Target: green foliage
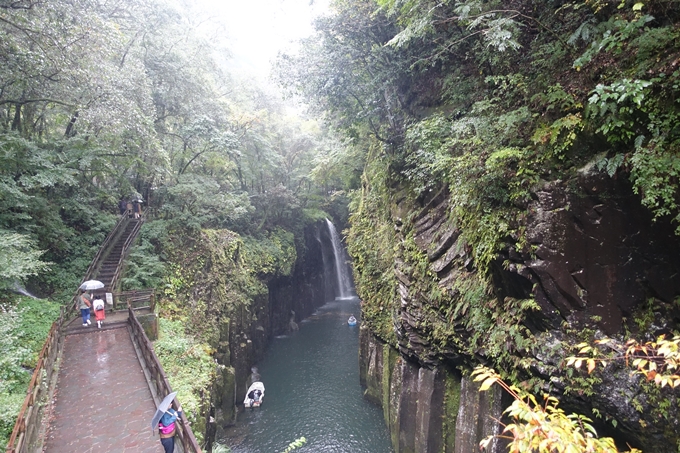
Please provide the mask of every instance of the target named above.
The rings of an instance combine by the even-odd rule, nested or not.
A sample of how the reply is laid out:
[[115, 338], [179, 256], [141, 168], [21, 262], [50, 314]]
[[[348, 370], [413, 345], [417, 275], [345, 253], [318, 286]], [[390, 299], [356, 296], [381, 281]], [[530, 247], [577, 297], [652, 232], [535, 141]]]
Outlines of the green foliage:
[[34, 248], [34, 244], [27, 236], [2, 230], [0, 230], [0, 286], [5, 287], [9, 286], [16, 280], [22, 280], [31, 275], [35, 275], [46, 268], [50, 265], [40, 260], [44, 252]]
[[354, 277], [357, 293], [362, 301], [362, 319], [364, 324], [370, 326], [372, 332], [388, 343], [395, 345], [396, 341], [393, 325], [392, 314], [398, 299], [396, 282], [394, 276], [395, 254], [397, 246], [388, 209], [385, 202], [386, 196], [384, 183], [385, 171], [378, 164], [372, 163], [372, 171], [365, 174], [366, 182], [362, 191], [353, 192], [351, 208], [353, 213], [350, 219], [352, 226], [347, 236], [348, 250], [353, 260]]
[[125, 291], [137, 289], [152, 288], [157, 289], [161, 287], [165, 271], [165, 265], [156, 253], [153, 244], [147, 240], [142, 236], [140, 243], [134, 247], [128, 256], [125, 262], [125, 272], [121, 282], [122, 289]]
[[646, 25], [654, 19], [651, 15], [638, 15], [634, 18], [629, 20], [616, 13], [610, 17], [606, 22], [600, 23], [597, 27], [593, 27], [590, 22], [585, 22], [573, 33], [569, 39], [570, 43], [574, 43], [580, 38], [588, 42], [593, 34], [600, 36], [593, 40], [586, 52], [574, 61], [573, 66], [579, 70], [593, 59], [600, 52], [610, 52], [614, 54], [619, 54], [626, 48], [625, 42], [638, 35]]
[[[502, 378], [491, 369], [479, 366], [473, 372], [474, 381], [481, 382], [480, 391], [486, 391], [494, 384], [498, 384], [513, 397], [514, 402], [503, 412], [512, 419], [512, 423], [503, 426], [502, 434], [497, 437], [509, 439], [509, 453], [527, 453], [531, 452], [542, 453], [577, 453], [586, 451], [596, 453], [618, 453], [613, 438], [598, 438], [590, 418], [577, 414], [567, 414], [558, 407], [558, 400], [554, 397], [544, 394], [544, 402], [540, 405], [534, 396], [504, 382]], [[480, 448], [486, 448], [494, 436], [491, 436], [480, 442]], [[629, 453], [642, 453], [636, 449], [631, 449]]]
[[629, 160], [633, 166], [632, 175], [634, 182], [634, 188], [637, 193], [642, 195], [642, 203], [653, 211], [656, 219], [665, 216], [671, 216], [677, 225], [676, 234], [680, 235], [680, 211], [678, 207], [678, 196], [679, 190], [676, 182], [680, 174], [680, 157], [677, 151], [677, 143], [667, 148], [657, 141], [652, 141], [647, 147], [639, 148]]
[[[159, 339], [154, 342], [154, 348], [173, 390], [178, 392], [178, 398], [190, 423], [194, 424], [205, 416], [202, 397], [210, 388], [212, 382], [214, 370], [214, 364], [209, 346], [190, 336], [186, 331], [183, 322], [166, 320], [161, 318], [159, 322]], [[195, 432], [197, 439], [201, 444], [204, 432]]]
[[48, 300], [38, 300], [25, 297], [16, 297], [11, 300], [6, 300], [0, 304], [0, 444], [5, 445], [14, 426], [18, 413], [25, 398], [27, 389], [37, 358], [52, 325], [59, 315], [60, 305]]
[[588, 101], [589, 105], [588, 113], [589, 117], [597, 119], [600, 124], [596, 131], [605, 135], [610, 143], [628, 142], [638, 136], [641, 131], [635, 121], [634, 117], [636, 110], [641, 108], [649, 87], [652, 83], [648, 81], [623, 79], [607, 86], [598, 83]]
[[293, 234], [282, 229], [278, 228], [268, 234], [265, 238], [257, 239], [250, 237], [245, 237], [243, 241], [245, 262], [244, 263], [247, 269], [255, 274], [263, 277], [286, 276], [291, 276], [297, 257]]

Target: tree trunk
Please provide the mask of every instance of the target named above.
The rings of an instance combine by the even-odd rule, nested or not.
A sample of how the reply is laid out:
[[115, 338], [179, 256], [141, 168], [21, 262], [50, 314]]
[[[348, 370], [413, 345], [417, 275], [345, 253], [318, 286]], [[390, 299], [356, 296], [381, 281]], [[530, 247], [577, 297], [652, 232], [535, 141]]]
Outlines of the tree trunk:
[[79, 115], [79, 111], [76, 111], [73, 115], [66, 129], [65, 133], [65, 137], [68, 138], [74, 137], [76, 135], [76, 131], [74, 129], [75, 124]]
[[21, 110], [22, 104], [15, 104], [15, 111], [13, 120], [11, 128], [12, 131], [16, 131], [21, 132]]

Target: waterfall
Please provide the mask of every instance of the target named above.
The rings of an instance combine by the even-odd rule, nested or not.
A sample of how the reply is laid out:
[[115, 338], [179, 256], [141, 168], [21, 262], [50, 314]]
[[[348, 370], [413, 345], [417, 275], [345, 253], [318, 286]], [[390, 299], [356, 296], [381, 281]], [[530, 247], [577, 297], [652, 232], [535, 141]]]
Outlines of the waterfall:
[[14, 284], [14, 288], [13, 288], [15, 293], [24, 295], [30, 297], [34, 299], [40, 299], [30, 293], [17, 281], [15, 281]]
[[335, 264], [335, 269], [339, 295], [338, 297], [342, 299], [350, 298], [354, 296], [353, 286], [350, 275], [349, 267], [345, 259], [345, 253], [339, 234], [331, 221], [326, 218], [326, 221], [331, 238], [333, 248]]

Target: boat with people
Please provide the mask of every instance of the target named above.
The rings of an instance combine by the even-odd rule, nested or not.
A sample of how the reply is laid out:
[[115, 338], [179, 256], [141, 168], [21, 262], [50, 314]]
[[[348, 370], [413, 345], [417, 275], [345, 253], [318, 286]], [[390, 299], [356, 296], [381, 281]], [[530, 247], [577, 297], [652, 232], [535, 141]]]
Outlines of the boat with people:
[[264, 395], [265, 388], [262, 382], [258, 381], [252, 384], [248, 389], [244, 401], [244, 406], [247, 408], [255, 407], [259, 407], [262, 403]]
[[347, 321], [349, 326], [355, 326], [357, 324], [357, 320], [352, 314]]

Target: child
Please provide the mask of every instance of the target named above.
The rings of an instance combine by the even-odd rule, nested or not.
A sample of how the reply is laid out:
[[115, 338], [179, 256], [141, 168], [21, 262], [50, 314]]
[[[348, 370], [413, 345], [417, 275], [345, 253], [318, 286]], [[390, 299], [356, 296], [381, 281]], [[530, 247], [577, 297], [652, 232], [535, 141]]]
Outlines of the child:
[[97, 322], [98, 328], [100, 328], [105, 318], [105, 306], [104, 301], [100, 298], [98, 298], [93, 301], [93, 306], [95, 313], [95, 318]]

